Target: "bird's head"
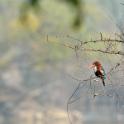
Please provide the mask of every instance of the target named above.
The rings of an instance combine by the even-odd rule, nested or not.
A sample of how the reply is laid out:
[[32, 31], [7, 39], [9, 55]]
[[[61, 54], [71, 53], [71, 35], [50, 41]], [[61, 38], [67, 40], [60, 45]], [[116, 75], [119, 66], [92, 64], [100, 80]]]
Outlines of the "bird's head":
[[100, 69], [102, 67], [100, 62], [98, 61], [94, 61], [90, 66], [90, 68], [92, 68], [96, 70], [96, 69]]

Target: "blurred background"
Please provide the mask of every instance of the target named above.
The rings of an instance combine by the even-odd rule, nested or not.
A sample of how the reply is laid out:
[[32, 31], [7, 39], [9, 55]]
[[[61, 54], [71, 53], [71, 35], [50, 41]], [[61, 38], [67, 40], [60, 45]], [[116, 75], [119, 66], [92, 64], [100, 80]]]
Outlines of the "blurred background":
[[[123, 0], [19, 0], [0, 0], [0, 124], [69, 124], [70, 122], [67, 113], [67, 101], [78, 83], [73, 77], [83, 80], [90, 77], [93, 72], [88, 69], [88, 65], [92, 63], [95, 60], [100, 60], [107, 71], [120, 59], [120, 56], [111, 55], [99, 53], [86, 52], [78, 51], [76, 56], [74, 49], [62, 45], [67, 43], [71, 45], [79, 44], [79, 40], [97, 39], [99, 37], [99, 32], [103, 32], [103, 36], [109, 36], [113, 37], [113, 34], [123, 29], [124, 12], [124, 6], [120, 3], [124, 2]], [[69, 106], [69, 113], [72, 123], [77, 124], [121, 124], [124, 122], [123, 111], [124, 107], [123, 94], [123, 87], [117, 88], [116, 93], [117, 100], [115, 97], [100, 96], [95, 99], [87, 93], [88, 89], [88, 84], [85, 88], [81, 88], [74, 97], [78, 97], [81, 96], [81, 99], [77, 101], [72, 105]], [[112, 79], [114, 83], [114, 87], [118, 87], [118, 83], [123, 83], [124, 75], [123, 77], [124, 72], [112, 74]], [[96, 89], [103, 89], [102, 84]], [[123, 50], [123, 45], [118, 47]], [[95, 47], [103, 47], [100, 44]], [[108, 91], [113, 92], [109, 88], [107, 86]]]

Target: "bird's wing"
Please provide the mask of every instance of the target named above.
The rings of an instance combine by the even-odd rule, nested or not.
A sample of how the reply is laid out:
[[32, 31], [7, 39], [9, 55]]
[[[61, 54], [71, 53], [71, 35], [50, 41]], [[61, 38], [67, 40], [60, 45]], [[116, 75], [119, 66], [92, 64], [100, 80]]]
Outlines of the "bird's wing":
[[102, 74], [105, 80], [106, 77], [106, 74], [104, 68], [102, 66], [101, 71]]

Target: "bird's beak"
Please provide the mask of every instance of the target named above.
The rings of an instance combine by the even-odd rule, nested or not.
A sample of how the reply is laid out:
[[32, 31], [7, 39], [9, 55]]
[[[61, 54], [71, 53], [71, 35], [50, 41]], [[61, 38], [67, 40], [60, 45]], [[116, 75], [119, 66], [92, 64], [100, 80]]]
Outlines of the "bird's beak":
[[94, 67], [93, 63], [92, 65], [89, 65], [90, 70], [91, 69], [94, 68]]

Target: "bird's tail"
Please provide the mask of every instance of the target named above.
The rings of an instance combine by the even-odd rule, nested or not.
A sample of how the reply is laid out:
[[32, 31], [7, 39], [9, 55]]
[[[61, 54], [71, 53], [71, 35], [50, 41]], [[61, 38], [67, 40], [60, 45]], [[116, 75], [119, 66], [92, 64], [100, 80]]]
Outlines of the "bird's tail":
[[105, 82], [103, 78], [102, 79], [103, 86], [105, 86]]

